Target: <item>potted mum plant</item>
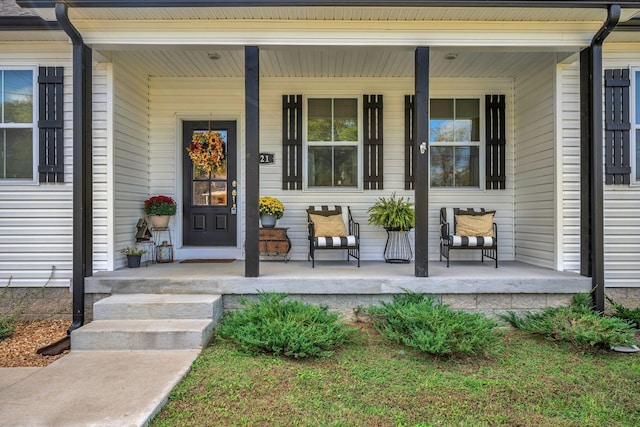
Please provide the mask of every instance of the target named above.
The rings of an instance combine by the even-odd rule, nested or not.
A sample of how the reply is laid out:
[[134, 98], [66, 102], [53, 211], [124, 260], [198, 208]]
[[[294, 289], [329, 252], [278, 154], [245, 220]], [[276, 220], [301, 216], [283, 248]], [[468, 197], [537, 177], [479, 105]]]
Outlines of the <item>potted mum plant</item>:
[[158, 228], [164, 228], [168, 227], [170, 216], [176, 215], [177, 207], [176, 203], [172, 197], [161, 195], [153, 196], [145, 200], [144, 205], [144, 210], [148, 217], [153, 227]]
[[277, 198], [269, 196], [263, 196], [259, 198], [259, 212], [261, 223], [263, 228], [271, 228], [275, 227], [277, 219], [283, 218], [284, 210], [284, 206]]
[[404, 197], [396, 198], [395, 191], [390, 198], [381, 197], [368, 209], [369, 217], [368, 223], [378, 226], [384, 227], [387, 232], [387, 239], [384, 252], [385, 261], [389, 263], [406, 263], [410, 262], [413, 256], [409, 240], [408, 233], [415, 225], [415, 213], [413, 209], [414, 203], [404, 199]]
[[146, 250], [135, 245], [134, 246], [130, 246], [123, 248], [120, 252], [127, 257], [127, 264], [129, 268], [139, 268], [141, 263], [141, 259], [142, 255], [146, 253]]

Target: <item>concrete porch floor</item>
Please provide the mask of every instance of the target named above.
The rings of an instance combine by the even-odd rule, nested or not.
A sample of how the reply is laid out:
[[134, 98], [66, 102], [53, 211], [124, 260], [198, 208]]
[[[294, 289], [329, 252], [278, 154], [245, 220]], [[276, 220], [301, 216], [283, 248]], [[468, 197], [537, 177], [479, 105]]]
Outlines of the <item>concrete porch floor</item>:
[[575, 293], [590, 292], [591, 279], [574, 273], [554, 271], [518, 262], [501, 262], [496, 270], [492, 262], [453, 262], [448, 270], [445, 263], [429, 262], [429, 277], [414, 277], [414, 264], [388, 264], [382, 261], [364, 261], [358, 269], [354, 261], [316, 261], [316, 268], [311, 268], [311, 263], [303, 261], [280, 262], [276, 261], [263, 261], [260, 265], [260, 277], [244, 278], [244, 261], [235, 261], [231, 263], [188, 263], [153, 264], [135, 269], [124, 269], [111, 272], [102, 272], [86, 279], [85, 311], [88, 319], [92, 318], [93, 303], [111, 294], [222, 294], [224, 311], [241, 308], [241, 297], [254, 295], [260, 292], [283, 292], [294, 298], [308, 303], [324, 305], [348, 318], [357, 316], [358, 308], [391, 300], [392, 296], [410, 290], [432, 295], [452, 308], [497, 314], [508, 310], [516, 312], [531, 311], [551, 306], [567, 305]]
[[449, 269], [444, 262], [429, 262], [429, 277], [414, 277], [414, 264], [390, 264], [380, 261], [363, 261], [359, 269], [353, 261], [316, 261], [316, 267], [312, 268], [309, 261], [260, 261], [260, 277], [244, 278], [244, 261], [235, 261], [231, 263], [182, 263], [148, 264], [136, 269], [127, 268], [110, 272], [100, 272], [86, 279], [86, 292], [99, 294], [122, 293], [185, 293], [254, 294], [258, 291], [281, 292], [292, 294], [395, 294], [407, 289], [433, 294], [499, 294], [524, 293], [528, 294], [545, 293], [571, 294], [590, 291], [591, 279], [574, 273], [556, 271], [514, 261], [502, 261], [496, 270], [491, 261], [482, 263], [467, 261], [452, 262]]

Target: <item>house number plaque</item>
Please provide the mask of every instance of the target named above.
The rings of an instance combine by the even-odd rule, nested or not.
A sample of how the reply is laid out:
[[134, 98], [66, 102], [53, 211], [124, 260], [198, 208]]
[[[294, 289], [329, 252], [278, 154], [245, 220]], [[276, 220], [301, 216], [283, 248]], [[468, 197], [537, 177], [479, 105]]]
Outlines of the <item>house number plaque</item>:
[[273, 153], [260, 153], [259, 156], [259, 163], [263, 164], [274, 163], [274, 158], [275, 154]]

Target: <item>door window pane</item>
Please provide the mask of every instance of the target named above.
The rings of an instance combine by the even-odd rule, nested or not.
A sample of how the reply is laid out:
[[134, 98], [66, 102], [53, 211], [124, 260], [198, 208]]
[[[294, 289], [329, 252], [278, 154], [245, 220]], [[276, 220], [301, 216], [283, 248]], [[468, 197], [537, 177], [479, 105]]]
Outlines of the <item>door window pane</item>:
[[[228, 135], [226, 130], [212, 130], [218, 134], [223, 144], [224, 157], [221, 161], [221, 166], [210, 173], [203, 167], [197, 164], [193, 164], [192, 203], [195, 206], [223, 206], [227, 204], [227, 139]], [[209, 132], [208, 130], [196, 130], [192, 133], [199, 134]]]

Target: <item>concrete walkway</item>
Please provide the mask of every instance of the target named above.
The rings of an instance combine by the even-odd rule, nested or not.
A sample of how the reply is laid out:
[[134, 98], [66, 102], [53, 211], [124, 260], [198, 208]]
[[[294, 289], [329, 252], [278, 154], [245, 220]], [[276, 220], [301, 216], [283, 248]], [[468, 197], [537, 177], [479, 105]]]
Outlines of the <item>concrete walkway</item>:
[[68, 426], [145, 426], [165, 404], [171, 390], [187, 373], [201, 350], [176, 350], [146, 351], [74, 351], [44, 368], [0, 368], [0, 426], [45, 426], [49, 427]]

